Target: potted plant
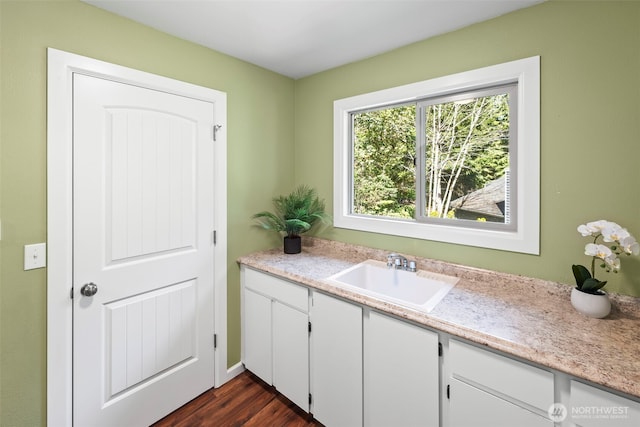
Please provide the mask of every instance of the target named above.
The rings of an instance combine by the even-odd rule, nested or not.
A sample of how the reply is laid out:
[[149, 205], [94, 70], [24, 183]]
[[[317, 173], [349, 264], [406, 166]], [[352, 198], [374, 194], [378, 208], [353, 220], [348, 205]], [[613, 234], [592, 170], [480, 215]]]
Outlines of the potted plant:
[[[571, 302], [575, 309], [588, 316], [599, 318], [605, 317], [610, 313], [611, 304], [607, 294], [601, 290], [607, 282], [596, 279], [595, 275], [596, 259], [599, 263], [599, 266], [607, 272], [617, 273], [620, 269], [620, 260], [619, 255], [639, 255], [640, 247], [637, 241], [626, 229], [615, 223], [604, 220], [600, 220], [581, 225], [576, 229], [585, 237], [593, 237], [593, 242], [585, 245], [585, 255], [591, 256], [591, 266], [590, 270], [581, 265], [573, 265], [572, 269], [576, 282], [576, 288], [572, 289]], [[605, 244], [599, 243], [600, 238]]]
[[253, 219], [257, 220], [260, 226], [265, 229], [274, 231], [285, 234], [284, 239], [284, 252], [288, 254], [296, 254], [301, 252], [301, 234], [307, 232], [318, 222], [327, 222], [331, 219], [324, 211], [325, 208], [324, 201], [318, 198], [315, 190], [305, 185], [301, 185], [288, 195], [284, 196], [280, 196], [273, 199], [274, 212], [263, 211], [253, 215]]

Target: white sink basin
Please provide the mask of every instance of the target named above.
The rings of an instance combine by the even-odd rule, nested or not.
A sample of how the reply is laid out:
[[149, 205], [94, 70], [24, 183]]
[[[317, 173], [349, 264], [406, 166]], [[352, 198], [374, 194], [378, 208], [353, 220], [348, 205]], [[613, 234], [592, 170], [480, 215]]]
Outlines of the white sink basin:
[[332, 276], [327, 279], [331, 284], [411, 308], [424, 312], [430, 312], [458, 282], [458, 278], [420, 270], [416, 272], [411, 272], [387, 267], [386, 263], [374, 260], [367, 260]]

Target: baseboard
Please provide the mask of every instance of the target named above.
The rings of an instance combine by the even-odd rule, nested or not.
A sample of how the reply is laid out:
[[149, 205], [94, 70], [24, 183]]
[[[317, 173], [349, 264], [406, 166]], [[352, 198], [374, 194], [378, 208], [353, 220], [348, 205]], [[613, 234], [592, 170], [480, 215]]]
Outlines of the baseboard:
[[217, 387], [218, 387], [229, 381], [234, 378], [240, 374], [245, 370], [244, 366], [242, 362], [238, 362], [238, 363], [227, 369], [226, 375], [225, 378], [221, 378], [218, 382]]

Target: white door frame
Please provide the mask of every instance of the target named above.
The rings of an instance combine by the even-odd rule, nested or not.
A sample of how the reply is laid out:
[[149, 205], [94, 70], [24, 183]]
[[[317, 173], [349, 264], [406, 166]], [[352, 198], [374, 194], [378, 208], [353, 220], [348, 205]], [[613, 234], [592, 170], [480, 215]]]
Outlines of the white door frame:
[[226, 93], [50, 48], [48, 52], [47, 125], [47, 242], [48, 246], [47, 291], [47, 424], [51, 426], [72, 426], [72, 390], [72, 321], [73, 305], [70, 296], [73, 274], [72, 162], [73, 110], [73, 73], [79, 73], [143, 87], [214, 103], [216, 124], [221, 126], [216, 132], [214, 173], [216, 198], [214, 209], [217, 240], [214, 250], [215, 276], [215, 321], [214, 330], [217, 337], [217, 347], [215, 353], [215, 387], [223, 384], [235, 375], [235, 371], [227, 371], [227, 248], [226, 121]]

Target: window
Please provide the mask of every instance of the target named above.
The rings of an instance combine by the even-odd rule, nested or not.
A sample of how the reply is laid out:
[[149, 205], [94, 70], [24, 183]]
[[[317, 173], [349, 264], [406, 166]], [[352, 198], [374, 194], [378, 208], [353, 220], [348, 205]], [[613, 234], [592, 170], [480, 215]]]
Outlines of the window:
[[528, 253], [539, 254], [539, 57], [526, 59], [340, 100], [334, 102], [334, 218], [336, 227]]

